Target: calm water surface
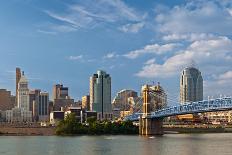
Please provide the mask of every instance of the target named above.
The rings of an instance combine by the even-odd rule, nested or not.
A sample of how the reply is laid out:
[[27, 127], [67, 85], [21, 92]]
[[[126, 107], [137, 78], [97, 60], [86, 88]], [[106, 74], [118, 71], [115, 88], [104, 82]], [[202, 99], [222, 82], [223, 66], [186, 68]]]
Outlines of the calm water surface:
[[9, 155], [77, 155], [202, 155], [232, 155], [232, 134], [168, 134], [161, 137], [148, 138], [139, 136], [91, 136], [69, 137], [58, 137], [54, 136], [42, 137], [26, 137], [4, 136], [0, 136], [0, 154]]

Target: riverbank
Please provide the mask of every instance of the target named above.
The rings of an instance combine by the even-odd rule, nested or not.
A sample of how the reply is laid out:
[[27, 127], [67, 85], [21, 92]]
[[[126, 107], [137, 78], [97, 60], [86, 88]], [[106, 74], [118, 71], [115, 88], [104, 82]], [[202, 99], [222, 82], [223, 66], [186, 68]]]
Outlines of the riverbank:
[[0, 127], [0, 135], [9, 136], [50, 136], [55, 135], [55, 128], [53, 127]]

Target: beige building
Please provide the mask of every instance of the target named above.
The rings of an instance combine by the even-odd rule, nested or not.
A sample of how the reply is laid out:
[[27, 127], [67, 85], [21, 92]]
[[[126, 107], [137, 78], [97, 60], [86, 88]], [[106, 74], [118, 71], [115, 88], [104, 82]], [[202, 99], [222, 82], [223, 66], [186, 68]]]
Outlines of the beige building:
[[231, 123], [232, 119], [232, 111], [220, 111], [218, 112], [209, 112], [204, 114], [204, 117], [206, 117], [208, 121], [208, 122], [215, 123]]
[[82, 109], [87, 109], [85, 110], [90, 111], [90, 96], [88, 95], [84, 96], [82, 98]]

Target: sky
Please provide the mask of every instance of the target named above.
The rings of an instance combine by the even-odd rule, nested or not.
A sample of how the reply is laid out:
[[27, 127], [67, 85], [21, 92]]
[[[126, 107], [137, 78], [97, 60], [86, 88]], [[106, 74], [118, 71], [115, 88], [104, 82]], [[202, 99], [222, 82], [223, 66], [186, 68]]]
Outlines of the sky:
[[0, 88], [8, 89], [15, 93], [15, 68], [20, 67], [25, 73], [29, 80], [30, 89], [38, 88], [44, 91], [52, 92], [52, 86], [57, 83], [62, 83], [69, 88], [70, 96], [77, 100], [89, 93], [89, 77], [99, 69], [104, 70], [112, 76], [112, 99], [121, 89], [132, 89], [139, 92], [143, 84], [160, 83], [167, 93], [173, 104], [177, 104], [179, 96], [179, 80], [181, 72], [185, 67], [194, 64], [201, 71], [204, 81], [204, 98], [212, 97], [216, 98], [222, 95], [232, 96], [232, 0], [226, 0], [141, 0], [71, 0], [67, 1], [61, 0], [49, 0], [45, 1], [37, 0], [2, 0], [0, 8]]

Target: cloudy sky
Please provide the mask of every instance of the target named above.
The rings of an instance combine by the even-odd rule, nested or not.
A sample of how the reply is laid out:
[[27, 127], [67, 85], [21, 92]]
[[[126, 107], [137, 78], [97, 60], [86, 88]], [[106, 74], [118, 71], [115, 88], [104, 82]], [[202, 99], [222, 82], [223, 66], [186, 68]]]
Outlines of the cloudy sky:
[[141, 85], [147, 83], [155, 83], [160, 82], [172, 100], [174, 105], [178, 101], [179, 93], [179, 79], [181, 70], [185, 67], [190, 65], [194, 62], [195, 65], [202, 73], [204, 81], [204, 95], [206, 99], [209, 96], [217, 97], [221, 95], [232, 95], [232, 0], [171, 0], [145, 0], [92, 0], [47, 0], [45, 3], [40, 0], [2, 0], [0, 7], [0, 88], [5, 88], [15, 93], [15, 75], [14, 71], [16, 66], [20, 67], [24, 70], [30, 81], [30, 89], [39, 88], [45, 91], [51, 92], [53, 83], [62, 83], [70, 88], [70, 93], [73, 98], [78, 99], [83, 95], [87, 94], [89, 89], [89, 77], [99, 69], [107, 71], [112, 77], [112, 97], [121, 89], [133, 89], [139, 92]]

